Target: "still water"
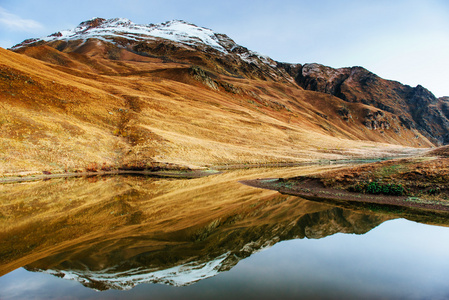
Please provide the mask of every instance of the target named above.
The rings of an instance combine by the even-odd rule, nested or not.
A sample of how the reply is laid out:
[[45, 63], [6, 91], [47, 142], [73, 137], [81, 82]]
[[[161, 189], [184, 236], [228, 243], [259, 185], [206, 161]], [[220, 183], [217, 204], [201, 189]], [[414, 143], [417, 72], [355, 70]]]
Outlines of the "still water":
[[241, 185], [238, 180], [272, 177], [290, 177], [321, 171], [326, 167], [302, 167], [300, 168], [239, 170], [197, 179], [166, 179], [128, 176], [60, 179], [41, 182], [1, 185], [0, 193], [0, 299], [293, 299], [449, 299], [449, 217], [420, 214], [338, 207]]

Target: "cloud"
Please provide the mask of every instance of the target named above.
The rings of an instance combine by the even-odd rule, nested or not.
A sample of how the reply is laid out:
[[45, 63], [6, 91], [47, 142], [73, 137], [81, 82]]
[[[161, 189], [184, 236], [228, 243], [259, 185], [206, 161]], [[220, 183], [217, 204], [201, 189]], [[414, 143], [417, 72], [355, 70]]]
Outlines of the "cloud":
[[22, 18], [21, 17], [11, 13], [1, 7], [0, 8], [0, 25], [5, 26], [9, 29], [16, 31], [21, 31], [32, 32], [34, 31], [43, 29], [43, 25], [36, 21], [30, 19], [26, 19]]

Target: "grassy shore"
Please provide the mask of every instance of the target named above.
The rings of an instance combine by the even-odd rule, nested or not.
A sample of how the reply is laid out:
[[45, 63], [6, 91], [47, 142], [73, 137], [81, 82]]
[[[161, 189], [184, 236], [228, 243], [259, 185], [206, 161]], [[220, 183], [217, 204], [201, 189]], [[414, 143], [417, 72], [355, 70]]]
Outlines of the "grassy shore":
[[335, 202], [345, 202], [371, 204], [430, 210], [449, 211], [449, 147], [445, 146], [425, 153], [419, 156], [383, 161], [346, 168], [318, 174], [313, 176], [305, 176], [283, 179], [263, 179], [245, 182], [250, 185], [279, 191], [283, 193], [296, 195], [313, 200], [323, 200]]

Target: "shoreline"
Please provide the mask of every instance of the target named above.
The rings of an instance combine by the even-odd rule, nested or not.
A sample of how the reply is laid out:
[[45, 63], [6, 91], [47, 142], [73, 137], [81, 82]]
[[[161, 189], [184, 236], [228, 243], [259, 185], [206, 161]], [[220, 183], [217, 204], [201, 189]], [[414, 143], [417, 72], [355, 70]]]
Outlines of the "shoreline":
[[138, 175], [159, 177], [184, 178], [198, 178], [223, 173], [218, 170], [230, 170], [264, 168], [282, 168], [318, 165], [347, 164], [361, 164], [387, 160], [392, 158], [365, 158], [361, 159], [324, 160], [314, 161], [279, 163], [253, 164], [212, 165], [204, 169], [163, 169], [158, 171], [144, 170], [140, 171], [132, 170], [119, 170], [107, 171], [85, 172], [74, 172], [47, 174], [13, 175], [0, 177], [0, 184], [35, 181], [42, 180], [48, 180], [58, 178], [83, 177], [118, 175]]
[[321, 165], [344, 164], [362, 164], [388, 160], [406, 157], [411, 157], [409, 156], [394, 156], [390, 157], [383, 157], [365, 158], [331, 159], [309, 161], [295, 162], [266, 163], [242, 164], [216, 165], [209, 166], [215, 170], [227, 170], [240, 169], [263, 168], [281, 168], [296, 167], [316, 165]]
[[303, 181], [292, 184], [277, 178], [271, 178], [241, 181], [239, 182], [252, 187], [278, 191], [279, 193], [291, 195], [314, 201], [335, 204], [353, 204], [367, 206], [374, 205], [378, 205], [386, 207], [393, 207], [401, 209], [409, 209], [423, 211], [449, 213], [449, 203], [430, 202], [426, 202], [416, 197], [401, 196], [379, 195], [367, 194], [352, 192], [344, 190], [320, 186], [320, 181], [316, 178], [309, 178], [305, 177]]
[[223, 173], [219, 170], [231, 170], [261, 168], [283, 168], [307, 166], [317, 165], [350, 164], [366, 164], [416, 156], [413, 154], [401, 154], [400, 155], [373, 157], [350, 158], [336, 159], [324, 159], [308, 161], [290, 162], [273, 162], [265, 163], [243, 164], [215, 165], [208, 165], [195, 169], [191, 169], [187, 167], [183, 168], [162, 168], [158, 171], [144, 170], [122, 170], [118, 169], [110, 171], [91, 171], [42, 174], [36, 173], [32, 173], [25, 175], [19, 175], [20, 172], [14, 173], [10, 173], [7, 175], [0, 176], [0, 184], [46, 180], [58, 178], [83, 177], [117, 175], [138, 175], [159, 177], [184, 178], [198, 178]]
[[24, 170], [18, 171], [13, 171], [0, 175], [0, 184], [8, 183], [46, 180], [56, 178], [92, 176], [123, 175], [130, 174], [163, 177], [188, 178], [194, 178], [203, 177], [218, 173], [222, 170], [231, 170], [261, 168], [284, 168], [317, 165], [348, 164], [364, 164], [403, 158], [411, 157], [422, 154], [424, 151], [417, 151], [421, 153], [411, 152], [402, 152], [400, 153], [390, 152], [386, 155], [373, 156], [349, 157], [338, 159], [321, 159], [280, 162], [252, 163], [216, 164], [207, 164], [200, 166], [186, 166], [173, 164], [165, 162], [159, 163], [156, 171], [150, 169], [136, 170], [119, 168], [110, 170], [82, 171], [78, 170], [70, 172], [65, 172], [61, 170], [53, 172], [52, 170], [46, 171], [28, 171]]
[[363, 207], [373, 210], [399, 211], [404, 210], [412, 210], [421, 214], [435, 215], [439, 213], [447, 218], [449, 211], [449, 146], [440, 147], [421, 155], [389, 160], [380, 160], [374, 163], [364, 164], [321, 173], [317, 175], [288, 178], [272, 178], [243, 181], [241, 183], [254, 187], [268, 189], [318, 202], [324, 202], [339, 206]]
[[283, 168], [307, 166], [317, 165], [350, 164], [363, 164], [400, 158], [404, 158], [404, 154], [399, 156], [385, 157], [363, 158], [334, 159], [324, 160], [293, 162], [267, 163], [261, 164], [240, 164], [218, 165], [210, 165], [204, 168], [192, 169], [162, 169], [157, 171], [145, 170], [114, 170], [110, 171], [82, 172], [73, 172], [61, 173], [43, 174], [13, 175], [15, 174], [0, 177], [0, 184], [36, 181], [43, 180], [48, 180], [58, 178], [83, 177], [118, 175], [138, 175], [159, 177], [184, 178], [198, 178], [223, 173], [219, 170], [230, 170], [264, 168]]

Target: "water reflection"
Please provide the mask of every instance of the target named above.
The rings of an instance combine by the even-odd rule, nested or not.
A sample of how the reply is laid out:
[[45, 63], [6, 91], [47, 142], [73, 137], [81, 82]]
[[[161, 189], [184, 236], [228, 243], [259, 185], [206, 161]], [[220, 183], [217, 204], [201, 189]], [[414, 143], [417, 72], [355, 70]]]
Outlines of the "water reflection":
[[238, 180], [264, 177], [296, 176], [318, 170], [309, 167], [291, 169], [234, 171], [209, 177], [189, 180], [161, 179], [141, 177], [111, 177], [83, 179], [77, 178], [0, 186], [0, 276], [22, 266], [31, 271], [46, 272], [59, 277], [78, 281], [87, 287], [98, 290], [117, 289], [130, 289], [141, 283], [161, 283], [180, 286], [187, 285], [231, 269], [241, 260], [260, 250], [284, 240], [307, 238], [319, 239], [339, 232], [363, 234], [387, 220], [398, 217], [393, 214], [345, 209], [241, 185]]

